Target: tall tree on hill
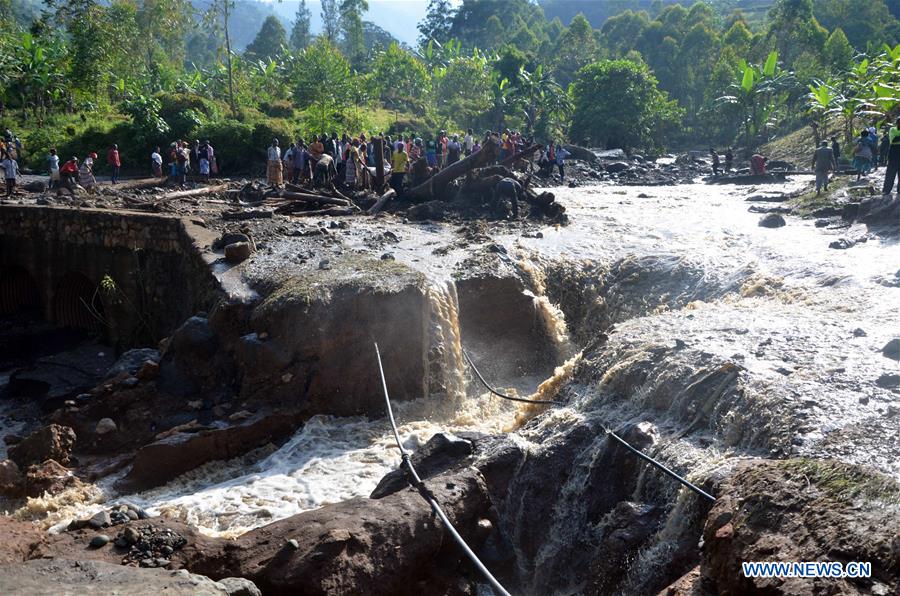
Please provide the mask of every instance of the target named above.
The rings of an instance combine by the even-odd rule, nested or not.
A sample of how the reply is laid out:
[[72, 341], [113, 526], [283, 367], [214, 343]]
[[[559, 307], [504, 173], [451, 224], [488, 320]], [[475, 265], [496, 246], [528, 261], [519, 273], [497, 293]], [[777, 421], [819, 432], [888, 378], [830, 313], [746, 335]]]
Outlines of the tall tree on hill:
[[291, 32], [290, 41], [293, 48], [298, 49], [303, 49], [309, 45], [311, 41], [311, 12], [306, 4], [306, 0], [300, 0]]
[[331, 44], [335, 44], [341, 29], [341, 14], [337, 0], [322, 0], [321, 5], [321, 16], [323, 23], [323, 35]]
[[450, 39], [450, 33], [453, 17], [453, 10], [450, 4], [449, 0], [429, 0], [426, 16], [418, 25], [418, 30], [420, 34], [419, 39], [420, 45], [425, 46], [432, 39], [438, 43], [443, 44]]
[[821, 50], [828, 36], [828, 31], [823, 28], [813, 16], [813, 0], [777, 0], [769, 13], [770, 24], [768, 34], [769, 40], [775, 44], [775, 48], [785, 63], [792, 64], [795, 58], [805, 51], [816, 51]]
[[363, 69], [366, 59], [366, 50], [362, 14], [368, 10], [368, 0], [341, 0], [340, 7], [340, 20], [346, 54], [352, 66], [357, 69]]
[[270, 15], [263, 23], [255, 38], [247, 47], [245, 51], [245, 56], [257, 60], [266, 60], [276, 57], [287, 44], [287, 33], [277, 17]]

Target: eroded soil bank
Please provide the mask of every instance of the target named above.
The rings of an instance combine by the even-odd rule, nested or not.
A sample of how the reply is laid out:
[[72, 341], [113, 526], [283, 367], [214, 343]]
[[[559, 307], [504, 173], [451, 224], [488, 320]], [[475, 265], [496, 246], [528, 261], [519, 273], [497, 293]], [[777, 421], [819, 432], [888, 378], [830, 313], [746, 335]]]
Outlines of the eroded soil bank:
[[[402, 210], [380, 216], [224, 220], [222, 204], [201, 200], [182, 215], [196, 228], [196, 255], [215, 279], [216, 290], [159, 342], [126, 351], [90, 327], [72, 335], [41, 311], [5, 319], [5, 346], [28, 337], [29, 351], [5, 350], [2, 413], [7, 447], [0, 474], [5, 509], [0, 586], [36, 585], [51, 571], [23, 561], [51, 557], [59, 574], [76, 560], [136, 567], [133, 578], [97, 568], [108, 583], [195, 582], [196, 593], [337, 594], [488, 593], [484, 581], [450, 541], [420, 495], [395, 471], [400, 459], [385, 419], [373, 343], [378, 341], [402, 436], [426, 484], [488, 567], [515, 594], [894, 593], [898, 590], [900, 359], [897, 295], [900, 290], [900, 250], [883, 206], [846, 192], [830, 213], [804, 218], [784, 212], [784, 227], [761, 227], [759, 219], [803, 195], [803, 177], [756, 187], [607, 185], [553, 190], [569, 224], [443, 216], [412, 221]], [[741, 561], [871, 561], [871, 579], [744, 579]], [[636, 458], [607, 435], [607, 428], [717, 497], [710, 503]], [[476, 382], [462, 350], [501, 391], [565, 405], [527, 405], [498, 400]], [[224, 246], [246, 241], [250, 257], [227, 260]], [[49, 362], [82, 375], [47, 374]], [[851, 250], [829, 247], [842, 237], [855, 239]], [[187, 570], [165, 577], [158, 569]]]

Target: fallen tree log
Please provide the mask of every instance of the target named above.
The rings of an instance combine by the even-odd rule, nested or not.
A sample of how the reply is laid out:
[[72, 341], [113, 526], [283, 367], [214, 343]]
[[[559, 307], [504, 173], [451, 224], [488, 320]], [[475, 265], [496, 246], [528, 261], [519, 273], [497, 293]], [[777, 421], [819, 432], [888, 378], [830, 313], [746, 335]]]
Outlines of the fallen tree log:
[[274, 215], [274, 211], [258, 210], [249, 210], [251, 211], [223, 212], [221, 217], [225, 220], [238, 220], [236, 221], [254, 219], [271, 219]]
[[482, 148], [464, 159], [445, 168], [421, 184], [409, 190], [404, 196], [414, 199], [427, 199], [443, 192], [449, 183], [473, 170], [495, 162], [499, 153], [499, 145], [495, 139], [491, 138], [486, 140]]
[[167, 193], [158, 196], [153, 199], [157, 202], [173, 200], [211, 194], [219, 192], [225, 192], [228, 188], [228, 184], [222, 184], [213, 186], [203, 187], [187, 190]]
[[286, 215], [297, 217], [304, 216], [302, 217], [315, 216], [340, 216], [353, 215], [356, 211], [349, 207], [333, 207], [325, 209], [308, 211], [301, 211], [286, 213]]
[[385, 192], [367, 212], [367, 214], [373, 216], [380, 212], [383, 207], [392, 199], [396, 196], [396, 192], [394, 189], [390, 189]]
[[544, 147], [540, 144], [534, 144], [529, 147], [519, 152], [500, 161], [498, 165], [510, 167], [517, 161], [531, 155], [536, 151], [540, 150]]
[[342, 199], [306, 192], [282, 191], [275, 196], [277, 198], [303, 202], [324, 204], [329, 205], [346, 206], [350, 206], [350, 200]]

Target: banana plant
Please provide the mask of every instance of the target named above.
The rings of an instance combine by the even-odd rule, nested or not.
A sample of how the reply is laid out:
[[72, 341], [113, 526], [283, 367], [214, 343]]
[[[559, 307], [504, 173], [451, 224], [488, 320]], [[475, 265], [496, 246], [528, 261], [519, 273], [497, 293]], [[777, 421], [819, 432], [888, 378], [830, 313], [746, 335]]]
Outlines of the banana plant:
[[751, 64], [744, 60], [740, 60], [737, 80], [729, 86], [730, 93], [715, 99], [717, 107], [731, 106], [739, 110], [744, 127], [744, 142], [747, 147], [751, 147], [755, 140], [766, 131], [777, 126], [779, 112], [785, 105], [789, 91], [797, 85], [793, 73], [778, 67], [778, 52], [772, 51], [762, 65]]
[[808, 86], [810, 91], [806, 96], [807, 100], [807, 107], [809, 112], [818, 126], [822, 137], [828, 137], [828, 124], [831, 117], [840, 112], [841, 108], [839, 105], [840, 94], [834, 87], [832, 80], [830, 79], [826, 82], [816, 81]]

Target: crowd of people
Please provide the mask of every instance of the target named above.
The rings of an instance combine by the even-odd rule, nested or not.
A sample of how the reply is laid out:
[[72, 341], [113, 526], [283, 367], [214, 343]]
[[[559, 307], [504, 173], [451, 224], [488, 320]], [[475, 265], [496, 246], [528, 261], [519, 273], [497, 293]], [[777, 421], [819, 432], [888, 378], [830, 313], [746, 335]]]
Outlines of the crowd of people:
[[[266, 180], [273, 186], [282, 186], [285, 182], [323, 184], [339, 182], [352, 189], [370, 185], [375, 175], [377, 137], [332, 133], [311, 136], [308, 142], [300, 138], [283, 149], [276, 138], [267, 150]], [[463, 133], [449, 134], [443, 129], [425, 140], [416, 133], [397, 136], [380, 136], [385, 170], [390, 173], [390, 185], [400, 194], [417, 162], [424, 161], [424, 170], [433, 174], [480, 150], [487, 139], [492, 138], [499, 146], [499, 162], [532, 146], [534, 140], [509, 129], [498, 132], [488, 130], [480, 138], [469, 129]], [[886, 195], [893, 191], [895, 179], [900, 185], [900, 118], [894, 127], [885, 127], [880, 138], [875, 125], [862, 129], [852, 144], [852, 166], [859, 178], [882, 166], [887, 169], [882, 192]], [[151, 174], [157, 178], [167, 177], [176, 184], [185, 185], [188, 174], [207, 180], [219, 171], [216, 155], [210, 140], [178, 141], [172, 142], [164, 154], [157, 146], [150, 155]], [[91, 192], [97, 184], [94, 172], [98, 155], [92, 151], [81, 161], [75, 155], [63, 163], [54, 148], [47, 157], [50, 188], [61, 186], [73, 189], [76, 183]], [[816, 176], [816, 192], [827, 191], [831, 174], [837, 170], [841, 160], [841, 147], [836, 137], [819, 140], [813, 153], [812, 166]], [[7, 128], [0, 143], [0, 163], [6, 183], [6, 196], [14, 194], [23, 149], [20, 139]], [[570, 153], [552, 139], [541, 151], [537, 163], [541, 175], [548, 176], [556, 166], [561, 180], [565, 181], [565, 161]], [[722, 155], [712, 146], [710, 152], [714, 176], [732, 172], [734, 165], [734, 153], [730, 147]], [[106, 152], [111, 184], [118, 184], [122, 161], [117, 144], [112, 144]], [[766, 174], [768, 159], [757, 153], [750, 157], [751, 174]]]
[[[314, 135], [307, 141], [300, 137], [284, 149], [278, 139], [274, 139], [267, 150], [266, 178], [269, 185], [280, 186], [286, 182], [297, 183], [309, 181], [313, 183], [339, 181], [351, 188], [368, 184], [376, 166], [377, 139], [381, 139], [382, 157], [386, 172], [390, 172], [390, 186], [400, 193], [409, 174], [421, 159], [426, 167], [435, 173], [481, 150], [484, 140], [491, 138], [500, 146], [499, 161], [525, 150], [533, 142], [516, 131], [505, 130], [501, 132], [488, 131], [481, 137], [476, 137], [471, 128], [464, 133], [450, 135], [443, 129], [425, 140], [415, 132], [393, 138], [389, 135], [370, 137], [363, 133], [352, 137], [346, 133], [338, 137], [337, 133]], [[542, 168], [558, 166], [560, 175], [564, 180], [564, 162], [569, 153], [559, 145], [551, 142], [541, 155], [539, 164]]]

